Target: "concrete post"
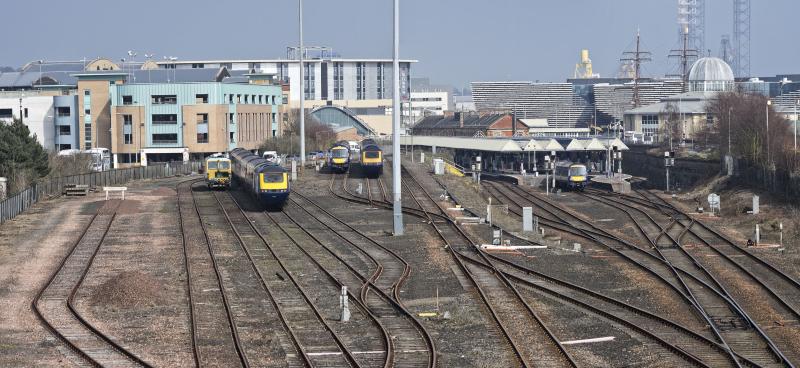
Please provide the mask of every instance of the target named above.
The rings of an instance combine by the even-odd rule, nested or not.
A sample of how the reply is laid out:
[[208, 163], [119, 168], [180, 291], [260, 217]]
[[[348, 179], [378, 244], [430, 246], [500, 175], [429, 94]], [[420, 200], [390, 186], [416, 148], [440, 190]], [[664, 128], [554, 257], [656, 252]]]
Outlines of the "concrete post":
[[755, 227], [755, 243], [757, 246], [760, 242], [760, 229], [759, 224], [756, 224]]
[[425, 154], [424, 152], [420, 152], [420, 161], [421, 163], [425, 163]]
[[292, 181], [296, 181], [297, 179], [297, 162], [296, 160], [292, 160], [291, 165], [291, 179]]
[[350, 318], [350, 314], [348, 302], [347, 288], [346, 286], [342, 286], [340, 297], [340, 305], [341, 313], [340, 322], [348, 322]]
[[523, 207], [523, 232], [531, 232], [534, 230], [533, 223], [533, 216], [532, 207]]
[[7, 186], [7, 178], [3, 177], [0, 177], [0, 201], [2, 201], [6, 199], [8, 191]]

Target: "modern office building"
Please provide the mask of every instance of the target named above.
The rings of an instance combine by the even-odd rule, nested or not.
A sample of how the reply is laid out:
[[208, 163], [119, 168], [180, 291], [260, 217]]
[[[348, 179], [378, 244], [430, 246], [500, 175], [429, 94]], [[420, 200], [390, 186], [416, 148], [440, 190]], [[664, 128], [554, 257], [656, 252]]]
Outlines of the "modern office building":
[[[182, 77], [186, 82], [128, 83], [135, 74], [139, 81], [148, 81], [147, 71], [124, 72], [118, 71], [96, 71], [76, 73], [78, 104], [81, 108], [79, 120], [79, 144], [82, 149], [110, 148], [115, 168], [156, 162], [183, 161], [202, 158], [212, 153], [228, 151], [233, 148], [257, 149], [266, 138], [280, 135], [282, 87], [264, 74], [251, 74], [239, 77], [230, 77], [225, 68], [215, 71], [211, 69], [179, 72], [169, 77]], [[163, 78], [167, 75], [149, 75], [150, 80]]]
[[22, 121], [36, 137], [38, 141], [45, 149], [55, 152], [66, 149], [73, 149], [78, 147], [77, 134], [77, 97], [73, 95], [53, 95], [46, 91], [29, 90], [30, 91], [0, 92], [0, 122], [10, 123], [14, 119], [22, 119]]

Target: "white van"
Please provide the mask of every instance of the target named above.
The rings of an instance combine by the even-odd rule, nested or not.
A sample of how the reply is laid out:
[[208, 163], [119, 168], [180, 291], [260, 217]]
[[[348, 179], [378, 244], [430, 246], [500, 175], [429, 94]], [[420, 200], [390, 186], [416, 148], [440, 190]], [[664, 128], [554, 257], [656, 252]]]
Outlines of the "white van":
[[356, 154], [360, 153], [360, 146], [359, 142], [353, 141], [348, 141], [348, 143], [350, 150], [351, 153], [356, 153]]
[[264, 151], [262, 155], [263, 158], [269, 162], [276, 164], [280, 164], [280, 159], [276, 151]]

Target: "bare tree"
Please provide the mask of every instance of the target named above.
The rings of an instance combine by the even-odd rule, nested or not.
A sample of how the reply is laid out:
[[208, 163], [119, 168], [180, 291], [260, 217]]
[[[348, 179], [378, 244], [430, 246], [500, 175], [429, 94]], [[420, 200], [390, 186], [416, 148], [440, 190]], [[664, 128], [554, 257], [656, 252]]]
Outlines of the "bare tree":
[[673, 102], [668, 102], [662, 110], [660, 115], [666, 120], [662, 125], [660, 134], [663, 138], [660, 143], [661, 143], [662, 147], [672, 150], [674, 146], [674, 140], [680, 140], [681, 134], [680, 126], [682, 122], [678, 106]]

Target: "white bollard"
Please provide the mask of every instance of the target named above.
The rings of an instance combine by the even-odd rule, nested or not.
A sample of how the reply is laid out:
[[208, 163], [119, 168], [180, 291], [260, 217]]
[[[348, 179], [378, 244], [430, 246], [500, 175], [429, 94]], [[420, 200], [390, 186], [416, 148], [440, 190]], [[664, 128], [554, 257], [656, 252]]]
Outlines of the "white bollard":
[[424, 152], [420, 152], [420, 163], [425, 163], [425, 154]]
[[348, 302], [347, 290], [347, 286], [342, 286], [340, 298], [340, 305], [341, 313], [340, 322], [348, 322], [350, 318], [350, 314]]
[[297, 162], [296, 160], [292, 160], [291, 165], [291, 179], [292, 181], [296, 181], [297, 179]]

